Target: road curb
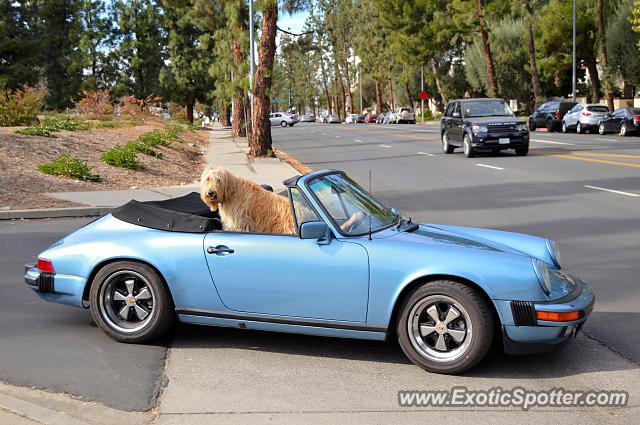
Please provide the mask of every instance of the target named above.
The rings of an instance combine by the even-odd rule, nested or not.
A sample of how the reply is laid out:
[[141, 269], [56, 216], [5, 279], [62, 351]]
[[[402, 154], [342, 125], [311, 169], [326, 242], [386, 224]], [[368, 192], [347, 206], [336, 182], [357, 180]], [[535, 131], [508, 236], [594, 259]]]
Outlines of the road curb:
[[78, 217], [91, 217], [104, 215], [109, 213], [116, 207], [72, 207], [68, 208], [56, 208], [44, 209], [22, 210], [16, 210], [0, 211], [0, 220], [31, 219], [61, 218]]
[[0, 394], [0, 409], [44, 424], [53, 425], [88, 425], [89, 423], [70, 416], [64, 413], [58, 412], [48, 408], [4, 394]]

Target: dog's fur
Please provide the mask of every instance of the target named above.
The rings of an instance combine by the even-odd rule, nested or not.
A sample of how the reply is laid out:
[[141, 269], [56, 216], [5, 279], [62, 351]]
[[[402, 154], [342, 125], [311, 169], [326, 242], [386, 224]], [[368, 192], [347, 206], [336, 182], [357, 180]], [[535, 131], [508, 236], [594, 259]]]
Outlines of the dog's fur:
[[208, 205], [212, 211], [219, 211], [224, 230], [228, 231], [283, 234], [295, 234], [296, 230], [289, 200], [284, 197], [264, 189], [259, 185], [249, 180], [237, 177], [227, 170], [215, 167], [210, 167], [204, 171], [201, 177], [201, 197], [204, 203]]

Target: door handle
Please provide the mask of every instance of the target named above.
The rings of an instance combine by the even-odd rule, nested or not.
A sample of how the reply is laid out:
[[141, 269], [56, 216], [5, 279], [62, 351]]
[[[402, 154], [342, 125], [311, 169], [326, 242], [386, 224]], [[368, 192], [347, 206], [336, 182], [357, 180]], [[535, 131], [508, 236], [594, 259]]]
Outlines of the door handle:
[[215, 247], [209, 246], [207, 249], [207, 253], [210, 254], [231, 254], [235, 252], [234, 249], [232, 249], [222, 245], [220, 245]]

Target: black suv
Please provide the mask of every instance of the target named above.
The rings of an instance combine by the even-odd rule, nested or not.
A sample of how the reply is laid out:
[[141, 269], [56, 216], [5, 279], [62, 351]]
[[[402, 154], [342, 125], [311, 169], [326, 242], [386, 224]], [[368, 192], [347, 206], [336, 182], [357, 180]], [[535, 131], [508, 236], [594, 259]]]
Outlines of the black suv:
[[448, 154], [453, 153], [456, 147], [462, 147], [466, 158], [474, 157], [476, 152], [495, 152], [507, 149], [515, 149], [516, 154], [520, 156], [527, 155], [529, 148], [529, 132], [525, 121], [517, 118], [503, 99], [491, 98], [480, 98], [478, 99], [463, 99], [450, 101], [441, 120], [441, 138], [443, 151]]
[[547, 131], [552, 132], [558, 130], [561, 125], [562, 119], [566, 113], [576, 105], [576, 102], [558, 100], [556, 101], [549, 101], [543, 104], [535, 111], [531, 115], [529, 119], [529, 130], [534, 131], [539, 127], [548, 129]]

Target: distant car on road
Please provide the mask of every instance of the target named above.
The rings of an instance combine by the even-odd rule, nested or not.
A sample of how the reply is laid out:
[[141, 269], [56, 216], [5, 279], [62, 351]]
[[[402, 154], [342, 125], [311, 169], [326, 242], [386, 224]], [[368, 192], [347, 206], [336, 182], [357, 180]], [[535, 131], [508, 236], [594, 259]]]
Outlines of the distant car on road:
[[441, 132], [442, 148], [445, 153], [450, 154], [458, 147], [462, 147], [466, 158], [475, 157], [476, 152], [495, 152], [507, 149], [514, 149], [518, 156], [524, 156], [528, 154], [529, 146], [529, 131], [526, 122], [517, 118], [503, 99], [495, 98], [480, 98], [476, 99], [463, 99], [450, 101], [441, 120]]
[[316, 117], [313, 115], [303, 115], [300, 120], [300, 122], [314, 122], [316, 121]]
[[384, 118], [385, 120], [386, 113], [383, 112], [383, 113], [378, 114], [376, 117], [375, 123], [377, 124], [381, 124], [384, 123]]
[[326, 122], [329, 123], [340, 123], [342, 122], [338, 115], [334, 115], [329, 115]]
[[299, 122], [299, 116], [285, 112], [274, 112], [276, 113], [271, 113], [269, 118], [272, 126], [279, 125], [283, 127], [292, 126]]
[[385, 113], [382, 123], [385, 124], [389, 124], [395, 122], [394, 115], [395, 114], [391, 111], [389, 111]]
[[529, 118], [528, 126], [530, 131], [534, 131], [538, 128], [545, 128], [550, 132], [557, 131], [560, 127], [562, 119], [567, 112], [577, 104], [574, 102], [557, 100], [559, 101], [549, 101], [541, 105], [537, 110], [533, 112]]
[[640, 130], [640, 108], [621, 107], [617, 109], [612, 113], [606, 115], [599, 124], [599, 134], [604, 135], [611, 132], [616, 132], [621, 136], [626, 136], [632, 133], [638, 133]]
[[415, 114], [412, 108], [406, 107], [399, 107], [394, 111], [393, 116], [393, 121], [396, 123], [406, 123], [415, 124], [416, 122]]
[[566, 133], [570, 130], [575, 129], [576, 133], [580, 134], [586, 131], [597, 128], [602, 120], [610, 112], [607, 106], [599, 104], [577, 104], [569, 111], [565, 115], [562, 120], [562, 132]]
[[358, 119], [358, 115], [356, 114], [348, 114], [345, 119], [345, 123], [350, 124], [354, 124], [356, 123]]
[[377, 118], [375, 114], [367, 114], [364, 119], [364, 123], [376, 123]]

